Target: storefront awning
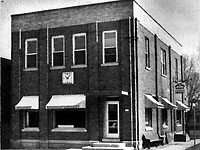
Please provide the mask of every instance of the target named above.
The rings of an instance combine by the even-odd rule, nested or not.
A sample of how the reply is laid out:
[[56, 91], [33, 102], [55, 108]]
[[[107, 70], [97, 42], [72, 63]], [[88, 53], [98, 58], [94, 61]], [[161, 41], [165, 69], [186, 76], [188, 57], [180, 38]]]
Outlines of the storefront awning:
[[146, 94], [145, 95], [145, 108], [164, 108], [164, 105], [154, 99], [152, 95]]
[[15, 109], [39, 109], [39, 96], [23, 96], [21, 100], [19, 102], [15, 107]]
[[178, 108], [176, 109], [181, 110], [186, 110], [190, 108], [188, 107], [183, 103], [180, 101], [176, 101]]
[[163, 98], [162, 96], [162, 101], [164, 105], [164, 108], [169, 109], [177, 109], [177, 106], [172, 103], [166, 98]]
[[47, 109], [59, 109], [76, 108], [86, 108], [85, 104], [86, 98], [87, 97], [83, 94], [78, 94], [74, 95], [53, 95], [51, 99], [46, 106]]

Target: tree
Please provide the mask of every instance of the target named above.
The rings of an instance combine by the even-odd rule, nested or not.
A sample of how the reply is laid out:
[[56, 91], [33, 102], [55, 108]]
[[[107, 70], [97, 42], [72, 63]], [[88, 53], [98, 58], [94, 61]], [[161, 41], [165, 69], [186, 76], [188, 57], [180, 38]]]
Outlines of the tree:
[[184, 80], [186, 88], [185, 96], [185, 100], [188, 105], [190, 108], [191, 109], [187, 112], [186, 125], [186, 131], [188, 130], [187, 127], [191, 126], [189, 124], [191, 117], [192, 119], [193, 111], [192, 113], [193, 108], [193, 106], [192, 108], [194, 102], [199, 100], [200, 98], [200, 75], [199, 71], [200, 65], [200, 54], [197, 55], [193, 55], [192, 57], [186, 57], [186, 64], [184, 76]]

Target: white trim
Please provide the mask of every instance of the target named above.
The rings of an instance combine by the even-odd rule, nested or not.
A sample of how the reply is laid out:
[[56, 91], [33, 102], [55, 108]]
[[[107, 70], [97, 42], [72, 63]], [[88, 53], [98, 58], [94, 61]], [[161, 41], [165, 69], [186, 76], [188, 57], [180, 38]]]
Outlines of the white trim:
[[[63, 65], [61, 66], [65, 66], [65, 39], [64, 35], [59, 35], [57, 36], [52, 36], [51, 40], [52, 40], [51, 50], [52, 54], [51, 52], [52, 59], [51, 64], [52, 67], [62, 67], [60, 66], [54, 66], [54, 59], [53, 55], [54, 53], [58, 53], [63, 52]], [[63, 40], [63, 51], [59, 51], [53, 52], [55, 51], [54, 46], [54, 39], [59, 39], [57, 38], [62, 38]]]
[[[38, 42], [37, 38], [28, 38], [30, 39], [26, 39], [25, 42], [25, 69], [30, 69], [32, 68], [27, 68], [27, 55], [31, 55], [36, 55], [36, 67], [32, 67], [35, 68], [39, 67], [38, 66], [38, 54], [37, 56], [38, 50]], [[36, 41], [36, 52], [34, 53], [30, 53], [28, 54], [27, 51], [28, 46], [28, 42], [30, 42], [31, 41]]]
[[[116, 37], [115, 41], [116, 45], [115, 44], [116, 48], [116, 62], [107, 62], [110, 64], [114, 63], [118, 63], [118, 41], [117, 43], [118, 38], [117, 34], [117, 30], [112, 30], [108, 31], [104, 31], [102, 32], [103, 36], [102, 34], [103, 39], [102, 37], [103, 42], [102, 40], [103, 47], [102, 45], [103, 49], [102, 55], [103, 53], [102, 58], [103, 56], [103, 64], [107, 64], [105, 61], [105, 34], [108, 33], [113, 33], [114, 32]], [[111, 47], [106, 47], [109, 48], [113, 48]]]
[[[119, 131], [120, 133], [120, 126], [119, 122], [120, 124], [119, 119], [120, 119], [119, 116], [119, 101], [107, 101], [106, 104], [106, 114], [105, 118], [106, 116], [105, 122], [106, 128], [105, 126], [106, 130], [105, 129], [106, 133], [105, 134], [107, 138], [119, 138], [119, 133], [120, 135]], [[115, 134], [109, 134], [109, 130], [108, 132], [109, 128], [108, 115], [109, 115], [108, 112], [108, 105], [111, 104], [116, 104], [117, 106], [117, 114], [118, 112], [117, 117], [117, 125], [118, 129], [117, 127], [118, 132]]]
[[[73, 48], [73, 66], [87, 65], [87, 40], [86, 33], [79, 33], [77, 34], [73, 34], [73, 40], [72, 38]], [[75, 51], [85, 51], [85, 64], [80, 64], [76, 65], [75, 62]], [[80, 37], [83, 36], [85, 37], [85, 49], [75, 49], [75, 37]]]

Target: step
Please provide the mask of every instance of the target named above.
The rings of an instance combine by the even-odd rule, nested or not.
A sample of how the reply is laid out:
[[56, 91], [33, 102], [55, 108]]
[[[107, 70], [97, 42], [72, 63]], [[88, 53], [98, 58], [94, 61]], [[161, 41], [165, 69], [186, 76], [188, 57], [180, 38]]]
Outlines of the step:
[[123, 150], [126, 148], [124, 147], [96, 147], [90, 146], [89, 146], [82, 147], [82, 150]]
[[92, 147], [122, 147], [122, 148], [126, 147], [126, 144], [124, 143], [94, 143], [93, 142]]

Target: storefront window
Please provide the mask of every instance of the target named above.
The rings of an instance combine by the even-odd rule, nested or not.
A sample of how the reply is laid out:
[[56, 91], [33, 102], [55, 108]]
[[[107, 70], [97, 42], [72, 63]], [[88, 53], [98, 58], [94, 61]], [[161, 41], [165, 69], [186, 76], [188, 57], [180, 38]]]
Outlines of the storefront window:
[[77, 128], [86, 128], [86, 123], [85, 119], [86, 121], [85, 109], [67, 109], [63, 110], [55, 110], [54, 113], [54, 128], [59, 128], [65, 130], [70, 130], [72, 131]]
[[145, 108], [145, 123], [146, 127], [152, 127], [152, 109], [150, 108]]
[[177, 114], [176, 112], [177, 118], [177, 124], [181, 124], [181, 110], [177, 110]]
[[164, 129], [166, 126], [168, 126], [168, 116], [167, 109], [162, 109], [162, 124]]

